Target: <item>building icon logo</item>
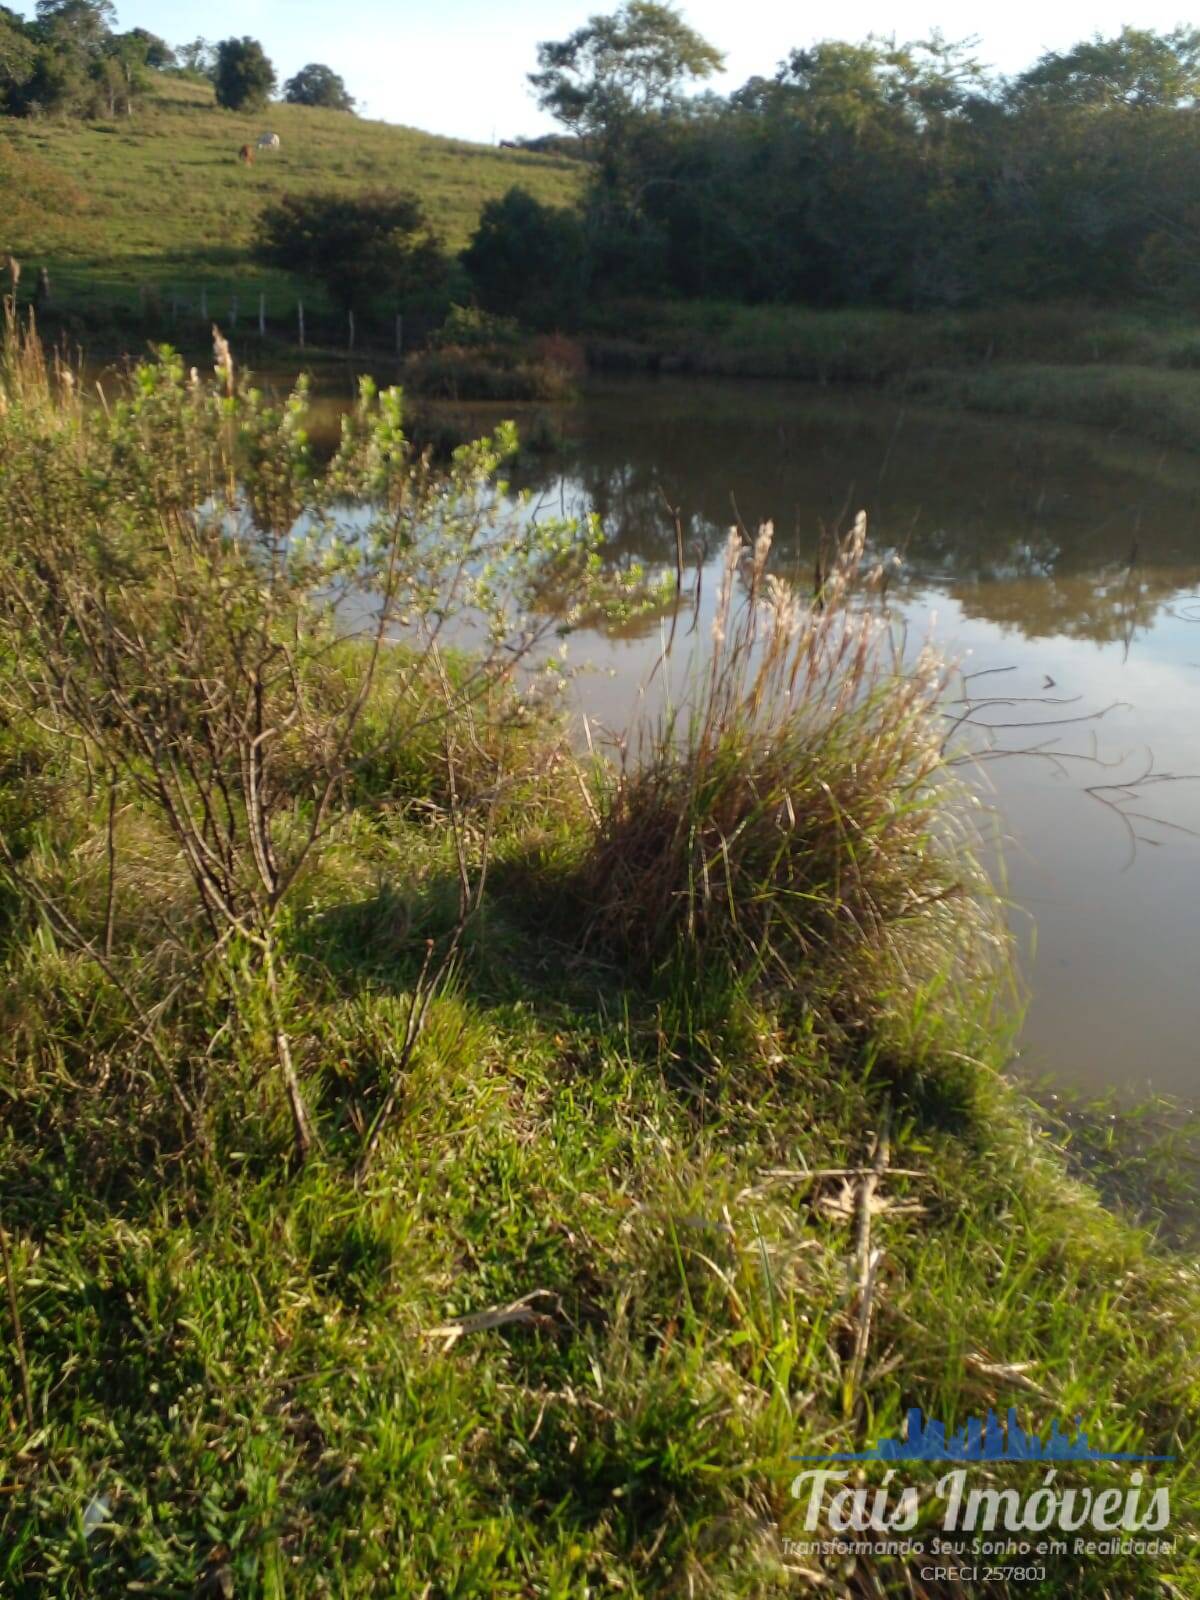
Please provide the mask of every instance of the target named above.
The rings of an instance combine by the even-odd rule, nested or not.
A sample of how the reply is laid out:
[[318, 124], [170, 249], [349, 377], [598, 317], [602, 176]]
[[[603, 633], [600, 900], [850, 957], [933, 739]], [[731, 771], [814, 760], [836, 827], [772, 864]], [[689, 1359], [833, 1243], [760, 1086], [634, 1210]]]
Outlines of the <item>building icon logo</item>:
[[907, 1413], [903, 1439], [882, 1438], [868, 1451], [792, 1457], [798, 1461], [972, 1462], [1169, 1461], [1173, 1456], [1103, 1450], [1091, 1444], [1078, 1416], [1074, 1437], [1062, 1431], [1056, 1419], [1046, 1439], [1022, 1429], [1015, 1408], [1010, 1407], [1003, 1423], [990, 1407], [985, 1418], [971, 1417], [959, 1430], [950, 1433], [940, 1420], [924, 1418], [921, 1408], [913, 1406]]

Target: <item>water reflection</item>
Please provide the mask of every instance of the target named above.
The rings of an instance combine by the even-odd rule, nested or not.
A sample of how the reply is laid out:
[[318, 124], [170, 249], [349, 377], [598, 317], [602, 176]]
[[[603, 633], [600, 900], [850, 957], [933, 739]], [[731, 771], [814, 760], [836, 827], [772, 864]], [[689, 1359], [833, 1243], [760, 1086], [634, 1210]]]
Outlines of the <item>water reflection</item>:
[[804, 387], [693, 382], [603, 388], [563, 423], [570, 432], [561, 458], [525, 459], [517, 480], [569, 510], [594, 509], [604, 521], [614, 559], [674, 560], [676, 512], [689, 556], [713, 557], [731, 521], [775, 520], [777, 552], [802, 572], [812, 572], [822, 528], [840, 527], [851, 512], [866, 508], [876, 550], [903, 552], [909, 593], [936, 585], [955, 598], [969, 615], [1017, 628], [1028, 637], [1070, 636], [1117, 642], [1150, 625], [1165, 600], [1200, 588], [1200, 460], [1073, 429], [1021, 425], [920, 411], [869, 392], [827, 397]]
[[[673, 566], [679, 530], [698, 612], [697, 639], [707, 637], [720, 549], [731, 521], [776, 523], [773, 565], [811, 585], [825, 531], [842, 527], [859, 507], [868, 511], [873, 550], [900, 556], [889, 598], [912, 641], [932, 637], [977, 677], [973, 689], [992, 701], [978, 712], [979, 738], [996, 752], [1034, 749], [1035, 753], [988, 761], [980, 777], [1006, 837], [1007, 882], [1033, 993], [1024, 1042], [1026, 1066], [1096, 1089], [1152, 1087], [1193, 1098], [1200, 1089], [1196, 952], [1200, 897], [1200, 766], [1200, 458], [1097, 432], [923, 411], [875, 394], [713, 381], [607, 384], [553, 422], [566, 435], [559, 453], [524, 456], [513, 478], [548, 515], [598, 513], [612, 562]], [[632, 628], [574, 636], [571, 654], [600, 668], [575, 682], [579, 707], [611, 728], [625, 728], [636, 717], [661, 648], [660, 622], [648, 618]], [[463, 422], [484, 429], [512, 408], [476, 408]]]
[[[1005, 833], [1008, 884], [1033, 992], [1025, 1037], [1025, 1064], [1094, 1087], [1146, 1085], [1191, 1096], [1200, 1086], [1196, 1046], [1196, 937], [1200, 903], [1200, 844], [1188, 832], [1200, 819], [1200, 704], [1200, 461], [1117, 437], [923, 412], [872, 394], [834, 395], [790, 386], [662, 383], [602, 388], [569, 418], [561, 456], [523, 461], [518, 477], [551, 513], [598, 512], [613, 561], [673, 565], [678, 521], [689, 563], [699, 565], [701, 638], [715, 589], [715, 562], [730, 521], [776, 521], [776, 561], [811, 583], [824, 529], [836, 528], [861, 506], [868, 512], [875, 551], [902, 555], [890, 595], [913, 640], [932, 635], [970, 671], [993, 674], [972, 686], [994, 702], [978, 712], [996, 752], [1040, 747], [1038, 754], [988, 762], [983, 776]], [[613, 727], [629, 723], [661, 647], [657, 622], [615, 637], [583, 636], [571, 648], [603, 670], [578, 682], [579, 704]]]

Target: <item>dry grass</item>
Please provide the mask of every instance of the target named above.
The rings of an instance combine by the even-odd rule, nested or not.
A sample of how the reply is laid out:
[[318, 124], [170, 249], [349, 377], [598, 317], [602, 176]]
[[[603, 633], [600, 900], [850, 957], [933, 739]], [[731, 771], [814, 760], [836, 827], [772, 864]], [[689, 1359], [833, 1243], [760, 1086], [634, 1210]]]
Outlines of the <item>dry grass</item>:
[[715, 958], [745, 977], [813, 999], [820, 989], [836, 988], [839, 1011], [865, 1014], [902, 971], [910, 988], [952, 947], [989, 961], [1000, 940], [982, 878], [967, 849], [947, 847], [943, 748], [939, 713], [944, 668], [928, 651], [905, 672], [879, 603], [886, 573], [864, 566], [865, 518], [860, 516], [809, 601], [765, 570], [772, 536], [768, 525], [749, 546], [735, 528], [729, 535], [709, 659], [695, 674], [687, 706], [644, 734], [636, 760], [624, 763], [604, 788], [599, 835], [582, 871], [582, 900], [593, 908], [590, 936], [610, 952], [633, 962], [668, 962], [681, 944], [702, 966]]

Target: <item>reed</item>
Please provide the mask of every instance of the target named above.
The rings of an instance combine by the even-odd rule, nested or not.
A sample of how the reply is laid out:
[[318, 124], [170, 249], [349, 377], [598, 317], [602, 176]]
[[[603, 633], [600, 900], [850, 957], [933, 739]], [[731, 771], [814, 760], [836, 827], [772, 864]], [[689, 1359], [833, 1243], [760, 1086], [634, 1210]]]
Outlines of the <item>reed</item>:
[[716, 964], [761, 988], [823, 1003], [861, 1023], [874, 1012], [878, 996], [921, 986], [948, 958], [974, 982], [1003, 963], [1006, 946], [995, 902], [974, 856], [963, 789], [947, 768], [941, 708], [946, 668], [930, 650], [905, 666], [884, 610], [887, 571], [867, 560], [865, 519], [861, 514], [808, 595], [767, 571], [773, 530], [764, 526], [753, 541], [731, 529], [707, 654], [693, 665], [681, 704], [630, 742], [630, 755], [601, 781], [601, 824], [581, 874], [581, 900], [590, 910], [589, 937], [633, 967], [672, 965], [682, 953], [691, 980]]

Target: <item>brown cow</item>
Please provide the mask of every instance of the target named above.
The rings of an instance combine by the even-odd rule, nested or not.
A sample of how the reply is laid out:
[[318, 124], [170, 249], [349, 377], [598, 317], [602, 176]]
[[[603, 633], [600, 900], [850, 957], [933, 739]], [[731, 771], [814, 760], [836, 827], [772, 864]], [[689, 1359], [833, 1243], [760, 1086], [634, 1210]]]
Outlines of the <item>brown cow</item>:
[[254, 161], [254, 151], [251, 145], [245, 143], [240, 149], [238, 153], [238, 158], [241, 163], [248, 165], [252, 165]]

